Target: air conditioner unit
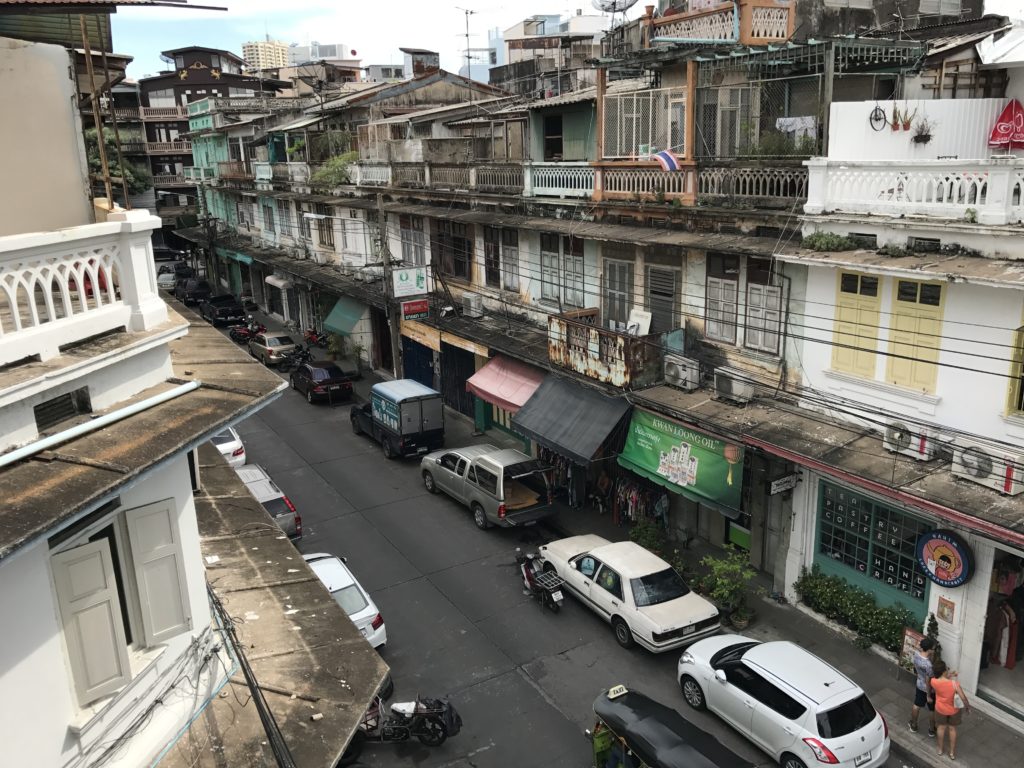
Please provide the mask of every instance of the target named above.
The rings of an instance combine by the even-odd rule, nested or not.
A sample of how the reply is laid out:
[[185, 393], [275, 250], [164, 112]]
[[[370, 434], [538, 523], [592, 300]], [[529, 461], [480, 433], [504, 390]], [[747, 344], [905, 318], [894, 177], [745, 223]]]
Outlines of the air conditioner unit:
[[700, 384], [700, 367], [698, 361], [674, 354], [666, 354], [664, 358], [664, 377], [667, 384], [688, 391], [694, 391]]
[[720, 398], [743, 404], [751, 401], [755, 394], [755, 385], [751, 375], [740, 370], [719, 366], [714, 373], [714, 383], [716, 395]]
[[952, 467], [953, 475], [985, 486], [1007, 495], [1016, 495], [1024, 491], [1024, 456], [1013, 454], [986, 446], [975, 444], [962, 443], [955, 446]]
[[883, 447], [888, 451], [909, 456], [917, 460], [926, 461], [934, 457], [937, 446], [937, 441], [931, 433], [920, 426], [892, 420], [886, 427], [883, 440]]
[[473, 294], [466, 294], [462, 296], [463, 304], [463, 317], [480, 318], [484, 316], [484, 310], [481, 296]]

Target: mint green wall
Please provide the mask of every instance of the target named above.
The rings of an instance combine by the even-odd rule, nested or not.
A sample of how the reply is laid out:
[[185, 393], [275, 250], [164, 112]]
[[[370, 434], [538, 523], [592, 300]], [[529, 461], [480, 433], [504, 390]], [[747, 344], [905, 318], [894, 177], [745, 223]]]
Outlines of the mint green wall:
[[229, 157], [227, 141], [225, 137], [220, 135], [209, 135], [195, 138], [192, 143], [193, 164], [198, 167], [215, 168], [217, 162], [228, 161]]
[[189, 123], [189, 130], [194, 131], [213, 128], [213, 115], [205, 115], [203, 116], [190, 118]]
[[596, 110], [594, 102], [583, 102], [582, 104], [570, 105], [562, 109], [554, 108], [542, 110], [534, 110], [530, 112], [530, 157], [536, 163], [544, 160], [544, 122], [547, 115], [562, 114], [563, 161], [592, 161], [596, 159]]

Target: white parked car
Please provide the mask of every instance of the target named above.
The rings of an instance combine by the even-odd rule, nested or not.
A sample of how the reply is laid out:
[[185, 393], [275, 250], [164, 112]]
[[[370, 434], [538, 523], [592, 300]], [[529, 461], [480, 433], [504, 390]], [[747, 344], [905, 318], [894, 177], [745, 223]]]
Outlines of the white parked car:
[[169, 291], [173, 291], [177, 280], [177, 275], [172, 272], [165, 272], [157, 275], [157, 287], [162, 290]]
[[246, 464], [246, 454], [243, 442], [236, 431], [230, 427], [211, 438], [211, 443], [216, 447], [228, 462], [231, 467], [238, 467]]
[[370, 644], [375, 648], [382, 648], [387, 642], [386, 629], [382, 615], [368, 594], [358, 582], [345, 564], [345, 559], [328, 553], [316, 553], [303, 556], [313, 571]]
[[678, 648], [718, 632], [720, 623], [718, 611], [712, 603], [691, 591], [680, 576], [667, 562], [635, 543], [627, 541], [612, 543], [597, 535], [582, 535], [554, 541], [539, 548], [546, 570], [554, 570], [565, 582], [565, 586], [586, 605], [612, 625], [618, 644], [628, 648], [635, 642], [655, 653]]
[[759, 642], [739, 635], [723, 635], [693, 644], [682, 655], [678, 664], [678, 676], [683, 696], [692, 708], [712, 710], [779, 762], [782, 768], [797, 768], [825, 764], [846, 768], [876, 768], [886, 764], [890, 749], [889, 729], [882, 715], [875, 710], [862, 689], [835, 668], [813, 654], [788, 641]]

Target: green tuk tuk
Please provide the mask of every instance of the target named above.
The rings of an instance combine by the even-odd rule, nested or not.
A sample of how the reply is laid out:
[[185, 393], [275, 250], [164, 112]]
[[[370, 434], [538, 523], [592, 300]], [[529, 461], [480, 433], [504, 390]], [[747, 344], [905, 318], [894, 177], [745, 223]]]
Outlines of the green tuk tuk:
[[593, 743], [593, 768], [753, 768], [753, 764], [734, 753], [715, 738], [684, 718], [675, 710], [661, 704], [640, 693], [628, 690], [621, 684], [599, 695], [594, 703], [596, 722], [594, 730], [587, 733]]

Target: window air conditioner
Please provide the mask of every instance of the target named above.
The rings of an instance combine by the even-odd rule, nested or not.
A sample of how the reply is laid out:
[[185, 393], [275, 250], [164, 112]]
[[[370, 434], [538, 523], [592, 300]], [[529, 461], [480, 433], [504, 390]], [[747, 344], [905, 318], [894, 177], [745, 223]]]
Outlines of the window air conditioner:
[[1024, 456], [1012, 454], [986, 446], [970, 443], [962, 443], [955, 446], [951, 471], [954, 476], [986, 486], [1006, 495], [1016, 495], [1024, 491]]
[[920, 426], [896, 421], [892, 421], [886, 427], [883, 440], [883, 447], [888, 451], [902, 454], [921, 461], [927, 461], [934, 457], [937, 446], [937, 440], [929, 431]]
[[463, 304], [463, 317], [480, 318], [484, 316], [484, 310], [481, 296], [473, 294], [466, 294], [462, 296]]
[[698, 361], [674, 354], [666, 354], [664, 358], [664, 377], [667, 384], [688, 391], [692, 391], [699, 387], [700, 379], [700, 367]]
[[750, 402], [753, 398], [755, 393], [755, 386], [752, 376], [740, 370], [720, 366], [714, 370], [714, 385], [717, 398], [729, 400], [736, 403], [743, 404]]

